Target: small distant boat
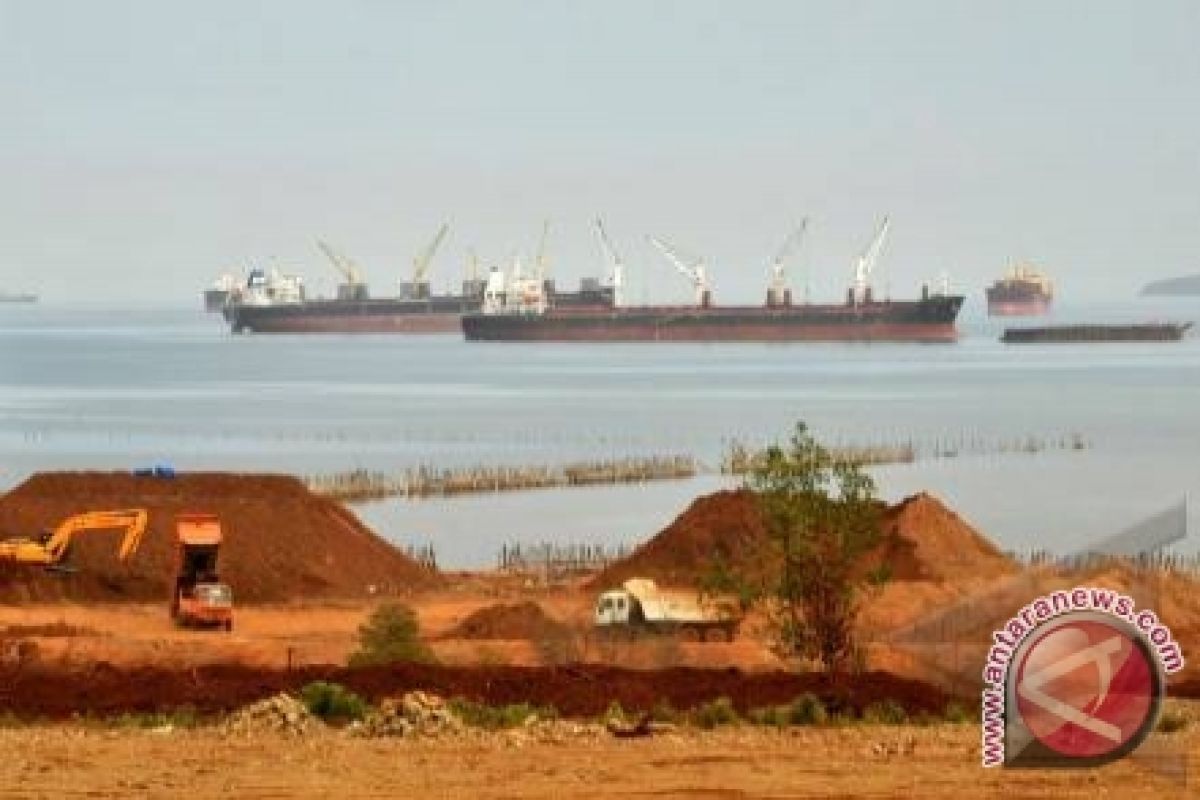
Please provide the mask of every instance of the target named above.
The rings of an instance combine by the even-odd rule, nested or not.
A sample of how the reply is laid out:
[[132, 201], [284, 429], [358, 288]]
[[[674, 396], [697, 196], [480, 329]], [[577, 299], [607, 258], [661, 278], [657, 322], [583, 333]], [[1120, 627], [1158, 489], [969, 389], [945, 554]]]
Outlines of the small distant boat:
[[1106, 342], [1157, 342], [1180, 341], [1193, 325], [1189, 323], [1151, 323], [1120, 325], [1065, 325], [1061, 326], [1009, 328], [1004, 331], [1000, 341], [1007, 343], [1083, 343]]
[[0, 303], [36, 303], [39, 299], [37, 294], [31, 293], [16, 293], [0, 292]]
[[1049, 310], [1053, 300], [1054, 292], [1053, 284], [1048, 277], [1028, 264], [1019, 264], [1013, 266], [1005, 275], [986, 289], [987, 308], [989, 316], [1038, 316], [1046, 314]]

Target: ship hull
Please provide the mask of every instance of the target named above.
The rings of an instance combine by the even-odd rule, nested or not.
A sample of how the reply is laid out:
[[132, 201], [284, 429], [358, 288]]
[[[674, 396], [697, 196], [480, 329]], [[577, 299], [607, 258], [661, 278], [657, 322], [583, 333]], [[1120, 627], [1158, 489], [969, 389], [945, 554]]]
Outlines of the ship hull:
[[1030, 299], [1014, 300], [988, 300], [988, 316], [999, 317], [1042, 316], [1049, 313], [1051, 303], [1048, 298], [1039, 297]]
[[1015, 344], [1032, 343], [1087, 343], [1110, 342], [1170, 342], [1182, 340], [1192, 325], [1188, 323], [1149, 323], [1124, 325], [1076, 325], [1034, 328], [1011, 328], [1006, 330], [1001, 338], [1002, 342]]
[[818, 342], [954, 342], [957, 338], [955, 321], [962, 302], [962, 297], [939, 297], [926, 300], [872, 303], [854, 307], [846, 305], [811, 305], [776, 308], [754, 307], [673, 308], [657, 307], [612, 309], [604, 311], [550, 311], [543, 314], [467, 314], [462, 319], [463, 332], [469, 341], [550, 341], [567, 342], [610, 341], [666, 342], [779, 341]]
[[293, 305], [261, 306], [239, 305], [227, 309], [227, 318], [234, 333], [285, 333], [416, 334], [453, 333], [460, 331], [460, 317], [470, 308], [465, 302], [443, 310], [431, 305], [400, 302], [347, 303], [334, 301], [316, 301]]
[[1048, 313], [1052, 303], [1052, 295], [1043, 291], [1036, 285], [1025, 283], [1010, 285], [999, 283], [988, 288], [985, 293], [989, 316], [1009, 317], [1016, 316], [1040, 316]]
[[[242, 303], [231, 303], [224, 306], [223, 313], [234, 333], [334, 333], [357, 334], [419, 334], [460, 333], [462, 315], [480, 310], [482, 298], [454, 295], [438, 295], [420, 300], [393, 299], [313, 300], [304, 302], [259, 305]], [[612, 309], [612, 295], [610, 290], [594, 292], [567, 292], [554, 295], [556, 307], [595, 310]]]

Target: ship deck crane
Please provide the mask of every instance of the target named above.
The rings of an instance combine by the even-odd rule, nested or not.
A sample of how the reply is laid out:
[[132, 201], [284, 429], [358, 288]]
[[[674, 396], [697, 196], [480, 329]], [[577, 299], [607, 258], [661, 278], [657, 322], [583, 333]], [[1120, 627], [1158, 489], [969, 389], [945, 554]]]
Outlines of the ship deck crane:
[[623, 306], [624, 270], [624, 265], [609, 237], [601, 219], [597, 218], [595, 223], [598, 239], [611, 269], [610, 278], [610, 283], [613, 289], [613, 302], [615, 306]]
[[356, 262], [340, 253], [324, 241], [318, 240], [317, 245], [337, 271], [345, 278], [345, 283], [338, 286], [337, 295], [339, 299], [366, 299], [366, 287], [362, 276], [362, 272]]
[[0, 562], [60, 569], [75, 537], [82, 533], [99, 530], [117, 529], [125, 531], [118, 553], [118, 558], [123, 562], [134, 554], [139, 546], [148, 522], [148, 513], [144, 508], [123, 510], [87, 512], [69, 517], [46, 536], [36, 539], [23, 538], [0, 540]]
[[691, 282], [695, 291], [697, 305], [708, 306], [711, 300], [711, 295], [702, 258], [684, 256], [676, 248], [657, 238], [652, 236], [648, 239], [662, 254], [669, 261]]
[[858, 258], [856, 262], [854, 280], [851, 290], [851, 299], [854, 304], [869, 302], [871, 298], [870, 279], [890, 226], [890, 218], [885, 215], [878, 231], [870, 244]]
[[543, 226], [539, 243], [534, 262], [535, 275], [539, 281], [545, 281], [548, 271], [547, 244], [550, 224], [549, 220], [544, 220]]
[[771, 264], [771, 276], [768, 291], [767, 306], [785, 306], [791, 304], [791, 293], [787, 286], [786, 273], [786, 265], [799, 249], [802, 240], [807, 228], [808, 218], [803, 218], [798, 227], [787, 236], [774, 257]]
[[443, 242], [449, 230], [449, 223], [444, 223], [424, 250], [413, 259], [413, 284], [419, 284], [427, 283], [427, 277], [430, 265], [439, 248]]
[[480, 261], [476, 251], [473, 247], [468, 249], [467, 254], [467, 280], [473, 284], [479, 280], [479, 267]]

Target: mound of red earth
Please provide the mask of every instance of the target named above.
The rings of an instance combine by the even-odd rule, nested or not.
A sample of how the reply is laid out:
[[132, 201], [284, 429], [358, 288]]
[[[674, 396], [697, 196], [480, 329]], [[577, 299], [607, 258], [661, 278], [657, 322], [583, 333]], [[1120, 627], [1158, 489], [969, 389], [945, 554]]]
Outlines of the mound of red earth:
[[892, 578], [898, 580], [956, 581], [981, 577], [993, 577], [1017, 571], [1016, 565], [986, 537], [937, 499], [926, 493], [918, 493], [888, 508], [883, 515], [883, 537], [876, 557], [887, 564]]
[[472, 613], [447, 634], [447, 638], [479, 640], [536, 640], [564, 635], [568, 630], [567, 626], [551, 617], [535, 602], [526, 601], [518, 603], [487, 606]]
[[123, 564], [116, 559], [121, 531], [90, 531], [76, 536], [69, 556], [73, 573], [49, 573], [36, 567], [0, 564], [0, 602], [59, 600], [147, 600], [167, 602], [173, 583], [176, 514], [183, 512], [210, 512], [220, 517], [225, 535], [219, 570], [239, 601], [270, 602], [299, 599], [395, 595], [437, 584], [441, 579], [381, 539], [338, 503], [311, 494], [300, 480], [287, 476], [221, 473], [182, 473], [172, 478], [142, 477], [127, 473], [38, 473], [0, 499], [0, 537], [34, 537], [72, 515], [90, 511], [144, 508], [149, 512], [149, 525], [137, 553]]
[[75, 714], [112, 715], [129, 712], [152, 712], [186, 707], [202, 713], [229, 711], [283, 691], [295, 692], [310, 682], [321, 680], [340, 683], [373, 702], [417, 690], [494, 705], [525, 703], [552, 707], [567, 717], [591, 717], [601, 714], [616, 700], [626, 711], [647, 712], [664, 702], [684, 711], [725, 696], [740, 711], [786, 703], [809, 691], [821, 697], [832, 710], [854, 713], [873, 703], [892, 699], [911, 713], [942, 711], [948, 696], [935, 686], [880, 672], [859, 673], [835, 684], [821, 673], [767, 672], [744, 673], [737, 670], [679, 667], [662, 670], [640, 670], [593, 664], [549, 667], [473, 666], [404, 663], [368, 668], [307, 667], [290, 670], [270, 670], [239, 665], [215, 665], [186, 670], [142, 669], [120, 670], [101, 663], [79, 673], [0, 667], [0, 708], [21, 717], [65, 718]]
[[637, 548], [628, 556], [608, 566], [588, 583], [593, 588], [607, 588], [619, 585], [629, 578], [639, 577], [652, 578], [663, 586], [692, 586], [711, 574], [715, 563], [719, 562], [746, 578], [753, 579], [771, 568], [772, 557], [761, 511], [753, 493], [747, 490], [718, 492], [698, 498], [664, 530]]
[[[608, 588], [634, 577], [647, 577], [667, 586], [694, 586], [712, 575], [717, 562], [748, 581], [773, 573], [780, 558], [765, 528], [763, 517], [754, 493], [744, 490], [722, 491], [698, 499], [669, 526], [624, 559], [610, 565], [589, 582], [591, 588]], [[921, 493], [882, 510], [880, 521], [883, 535], [879, 546], [866, 560], [873, 563], [886, 562], [893, 580], [954, 580], [971, 576], [1004, 574], [1015, 569], [1011, 561], [974, 528], [932, 496]]]

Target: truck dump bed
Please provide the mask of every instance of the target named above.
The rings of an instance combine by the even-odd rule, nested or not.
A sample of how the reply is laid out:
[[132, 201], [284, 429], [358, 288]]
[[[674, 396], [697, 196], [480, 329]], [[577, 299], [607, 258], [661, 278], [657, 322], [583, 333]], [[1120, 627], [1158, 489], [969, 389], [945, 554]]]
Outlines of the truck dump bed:
[[622, 588], [637, 599], [647, 622], [698, 623], [717, 621], [725, 618], [715, 606], [701, 603], [693, 592], [680, 591], [672, 592], [659, 589], [653, 580], [636, 578], [625, 581]]
[[177, 515], [177, 534], [178, 540], [182, 545], [203, 546], [218, 546], [222, 540], [222, 532], [219, 519], [216, 515], [196, 513], [185, 513]]

